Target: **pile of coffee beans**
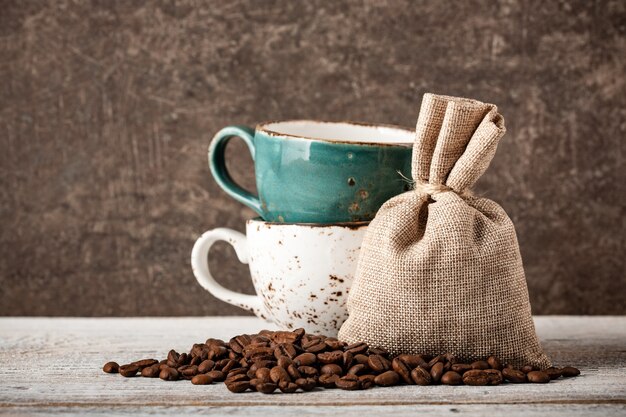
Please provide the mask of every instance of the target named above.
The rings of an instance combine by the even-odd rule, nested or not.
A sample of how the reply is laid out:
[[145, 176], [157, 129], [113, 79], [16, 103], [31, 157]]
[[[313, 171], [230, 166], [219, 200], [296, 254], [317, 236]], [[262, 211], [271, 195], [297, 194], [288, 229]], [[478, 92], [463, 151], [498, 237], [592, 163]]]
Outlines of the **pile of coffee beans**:
[[450, 354], [433, 356], [402, 354], [392, 358], [385, 349], [370, 347], [365, 343], [346, 344], [334, 338], [308, 334], [302, 329], [292, 331], [262, 331], [254, 335], [243, 334], [232, 338], [229, 342], [210, 338], [205, 343], [195, 344], [189, 353], [181, 353], [171, 350], [165, 360], [145, 359], [119, 366], [116, 362], [107, 362], [102, 369], [107, 373], [118, 373], [125, 377], [133, 377], [139, 374], [144, 377], [161, 379], [166, 381], [187, 380], [196, 385], [204, 385], [223, 381], [231, 392], [240, 393], [250, 390], [268, 394], [279, 390], [285, 393], [292, 393], [298, 390], [309, 391], [317, 387], [351, 390], [367, 389], [374, 386], [392, 386], [401, 384], [418, 385], [497, 385], [504, 382], [515, 383], [547, 383], [560, 377], [571, 377], [579, 375], [580, 371], [573, 367], [537, 369], [529, 365], [517, 369], [501, 362], [497, 357], [492, 357], [470, 363], [463, 363]]

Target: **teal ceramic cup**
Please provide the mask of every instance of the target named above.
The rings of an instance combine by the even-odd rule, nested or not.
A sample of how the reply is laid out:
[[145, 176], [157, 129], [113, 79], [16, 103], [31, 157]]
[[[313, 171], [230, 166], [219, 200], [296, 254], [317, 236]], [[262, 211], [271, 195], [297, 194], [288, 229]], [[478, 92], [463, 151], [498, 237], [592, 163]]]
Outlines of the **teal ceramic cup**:
[[[255, 130], [242, 126], [229, 126], [218, 132], [211, 141], [208, 154], [210, 170], [216, 181], [230, 196], [254, 210], [266, 221], [294, 223], [326, 223], [370, 221], [385, 201], [409, 189], [406, 179], [411, 177], [411, 158], [414, 132], [408, 129], [385, 125], [371, 125], [346, 122], [324, 122], [307, 120], [260, 123]], [[236, 184], [226, 168], [225, 151], [228, 142], [235, 137], [242, 139], [246, 144], [254, 161], [258, 196]]]

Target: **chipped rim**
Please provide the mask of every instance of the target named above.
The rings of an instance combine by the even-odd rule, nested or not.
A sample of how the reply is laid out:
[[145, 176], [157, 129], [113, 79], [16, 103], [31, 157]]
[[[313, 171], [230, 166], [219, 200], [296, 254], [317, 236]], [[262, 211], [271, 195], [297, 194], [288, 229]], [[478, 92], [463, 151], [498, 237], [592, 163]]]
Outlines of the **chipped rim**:
[[257, 124], [255, 129], [264, 133], [271, 137], [290, 138], [323, 142], [334, 143], [338, 143], [363, 146], [384, 146], [408, 148], [413, 146], [413, 140], [406, 142], [392, 142], [388, 143], [378, 142], [351, 141], [340, 139], [336, 139], [316, 138], [307, 136], [282, 133], [271, 130], [266, 127], [271, 124], [301, 122], [305, 122], [315, 124], [343, 124], [355, 126], [359, 126], [373, 128], [385, 128], [403, 131], [414, 135], [415, 131], [407, 127], [391, 124], [358, 122], [345, 120], [341, 121], [324, 121], [308, 119], [289, 119], [287, 120], [275, 120], [265, 121]]
[[313, 229], [316, 228], [327, 228], [334, 227], [346, 229], [357, 230], [366, 227], [370, 224], [370, 221], [348, 222], [324, 223], [288, 223], [276, 222], [264, 221], [259, 217], [255, 217], [257, 218], [250, 219], [246, 221], [246, 224], [261, 224], [265, 226], [290, 226], [305, 227]]

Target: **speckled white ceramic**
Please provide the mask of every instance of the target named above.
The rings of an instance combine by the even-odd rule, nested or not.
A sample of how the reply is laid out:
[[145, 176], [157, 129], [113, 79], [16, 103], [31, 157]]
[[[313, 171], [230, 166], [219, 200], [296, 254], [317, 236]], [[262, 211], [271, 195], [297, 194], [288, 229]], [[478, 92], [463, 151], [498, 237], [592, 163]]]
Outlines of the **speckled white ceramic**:
[[[249, 220], [246, 229], [247, 236], [231, 229], [221, 228], [208, 231], [199, 238], [193, 248], [191, 259], [194, 274], [201, 286], [219, 299], [253, 312], [260, 317], [272, 321], [282, 328], [291, 329], [302, 327], [308, 332], [336, 335], [341, 325], [347, 318], [346, 300], [353, 279], [361, 243], [368, 223], [352, 223], [328, 225], [271, 223], [258, 220]], [[249, 264], [252, 279], [257, 295], [247, 295], [228, 290], [215, 281], [208, 267], [208, 254], [211, 247], [216, 241], [226, 241], [233, 246], [240, 261]]]

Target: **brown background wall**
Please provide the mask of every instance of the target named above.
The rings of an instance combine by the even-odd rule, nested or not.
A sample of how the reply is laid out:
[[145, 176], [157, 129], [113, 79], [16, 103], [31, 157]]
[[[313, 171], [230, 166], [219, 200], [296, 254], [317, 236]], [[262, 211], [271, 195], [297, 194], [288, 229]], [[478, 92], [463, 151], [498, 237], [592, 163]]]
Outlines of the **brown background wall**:
[[[197, 285], [189, 268], [189, 254], [195, 238], [206, 229], [223, 226], [241, 230], [252, 212], [227, 197], [209, 176], [205, 153], [211, 135], [226, 124], [251, 124], [268, 119], [302, 118], [339, 119], [414, 125], [422, 94], [428, 91], [476, 98], [498, 104], [509, 129], [489, 170], [477, 190], [502, 204], [517, 225], [534, 312], [545, 314], [625, 314], [626, 309], [623, 145], [626, 127], [624, 83], [626, 47], [624, 1], [464, 1], [460, 2], [346, 1], [139, 1], [12, 1], [0, 2], [0, 315], [175, 315], [244, 314], [240, 310], [215, 300]], [[252, 291], [245, 267], [237, 263], [233, 251], [223, 244], [212, 253], [211, 265], [232, 289]], [[243, 144], [229, 147], [235, 177], [250, 188], [254, 183], [250, 159]]]

